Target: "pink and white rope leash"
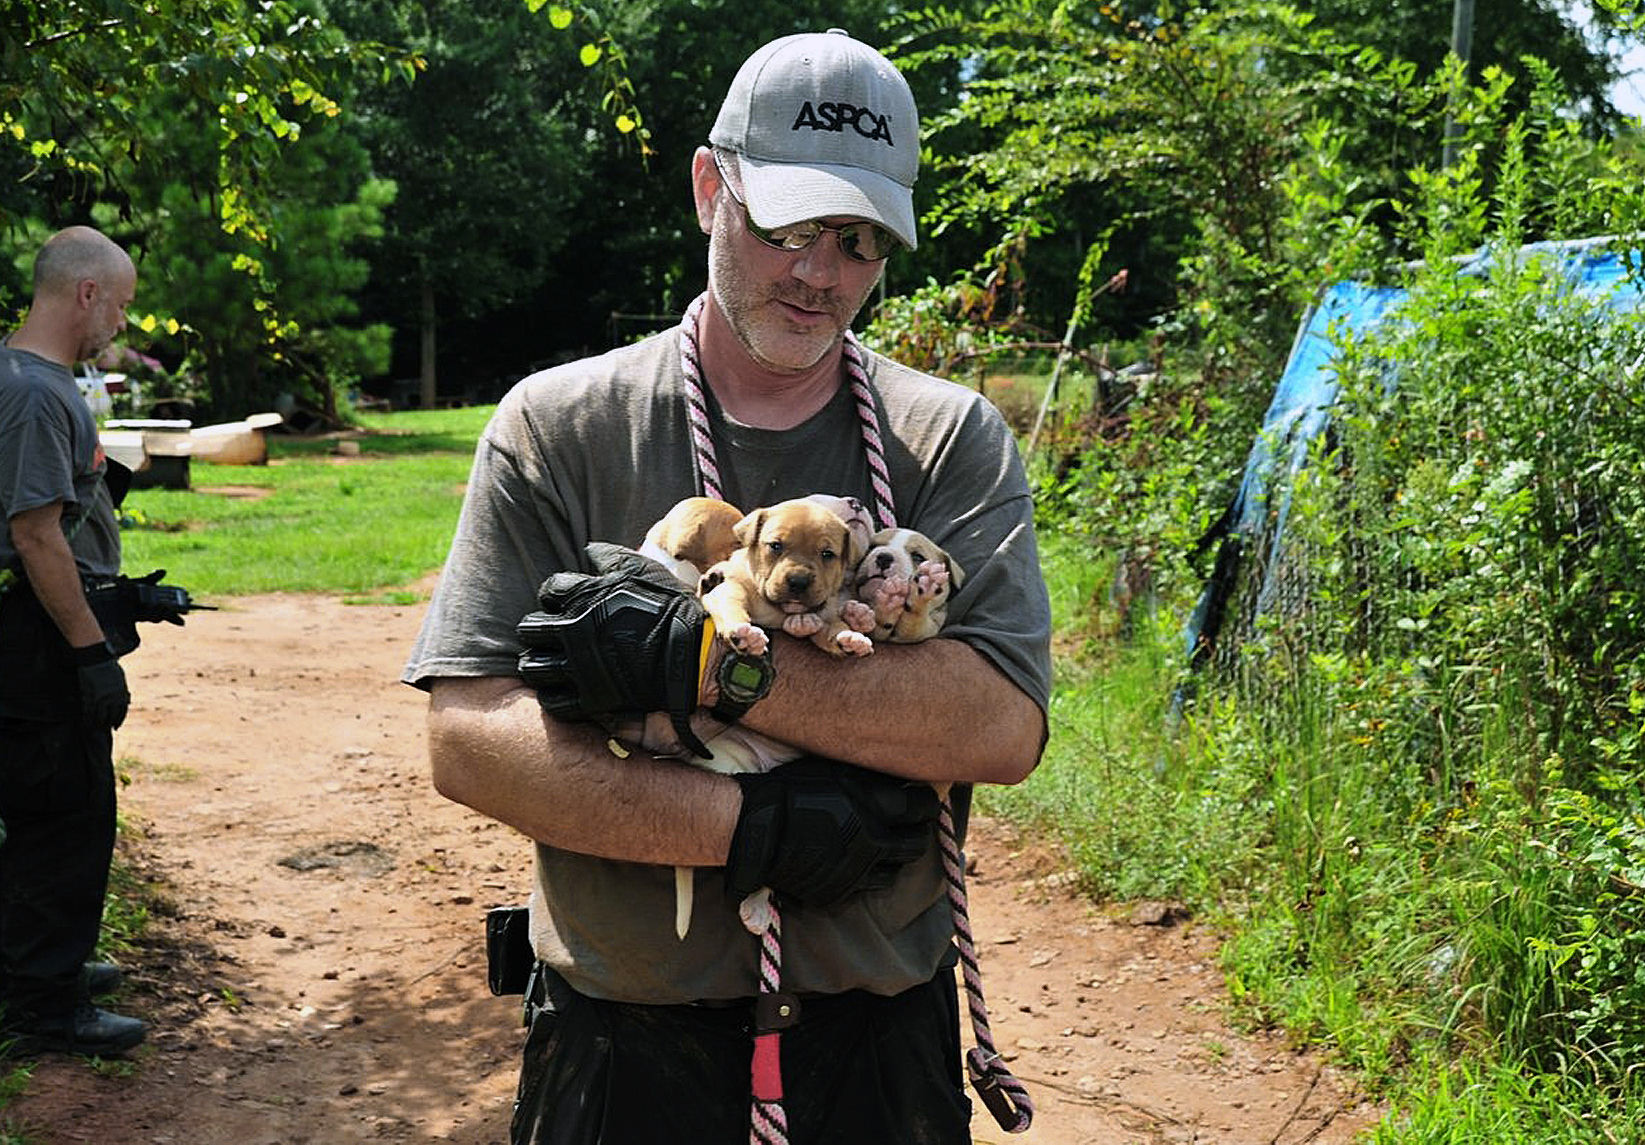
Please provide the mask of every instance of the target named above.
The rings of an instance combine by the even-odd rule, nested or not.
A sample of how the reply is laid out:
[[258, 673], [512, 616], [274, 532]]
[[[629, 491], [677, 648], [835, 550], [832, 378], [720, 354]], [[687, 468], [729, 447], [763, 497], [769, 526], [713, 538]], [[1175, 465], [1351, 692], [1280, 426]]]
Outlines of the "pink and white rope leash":
[[[1034, 1106], [1024, 1086], [1010, 1073], [996, 1047], [991, 1030], [969, 918], [963, 860], [958, 843], [951, 802], [946, 792], [941, 801], [937, 828], [975, 1044], [966, 1056], [967, 1072], [978, 1095], [1002, 1129], [1017, 1134], [1031, 1125]], [[781, 918], [773, 900], [760, 939], [760, 996], [756, 1005], [756, 1031], [753, 1061], [751, 1145], [786, 1145], [787, 1126], [782, 1104], [779, 1031], [797, 1020], [798, 1001], [781, 993]], [[697, 338], [698, 321], [707, 300], [706, 293], [689, 304], [681, 324], [682, 365], [686, 382], [687, 416], [699, 486], [704, 496], [723, 500], [702, 375]], [[844, 361], [860, 420], [876, 518], [881, 528], [895, 527], [894, 503], [879, 424], [860, 343], [848, 329], [844, 341]]]

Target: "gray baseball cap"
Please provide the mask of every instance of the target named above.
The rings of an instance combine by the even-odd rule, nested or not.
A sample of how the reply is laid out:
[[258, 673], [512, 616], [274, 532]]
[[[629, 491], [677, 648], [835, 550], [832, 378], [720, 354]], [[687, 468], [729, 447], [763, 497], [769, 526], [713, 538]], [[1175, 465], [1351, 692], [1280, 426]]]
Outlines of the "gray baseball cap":
[[767, 229], [830, 216], [854, 216], [880, 223], [909, 248], [917, 246], [912, 191], [919, 163], [918, 115], [912, 93], [898, 70], [878, 52], [839, 29], [781, 37], [758, 49], [742, 66], [731, 85], [709, 136], [711, 143], [737, 152], [747, 207], [754, 222]]

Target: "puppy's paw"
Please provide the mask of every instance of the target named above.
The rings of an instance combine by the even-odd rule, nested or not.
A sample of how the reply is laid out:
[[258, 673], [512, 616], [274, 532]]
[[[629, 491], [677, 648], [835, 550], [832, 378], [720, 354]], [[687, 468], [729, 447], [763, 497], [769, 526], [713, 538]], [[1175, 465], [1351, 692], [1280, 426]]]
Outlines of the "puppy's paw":
[[841, 618], [848, 627], [854, 631], [865, 634], [872, 633], [876, 624], [876, 617], [874, 609], [864, 602], [856, 600], [849, 600], [842, 605]]
[[811, 637], [824, 628], [824, 618], [816, 612], [789, 614], [785, 616], [782, 625], [783, 631], [789, 635], [798, 638]]
[[842, 631], [836, 638], [836, 645], [842, 653], [855, 656], [864, 656], [872, 653], [874, 649], [872, 640], [867, 636], [859, 632], [851, 631]]
[[892, 574], [884, 577], [875, 594], [874, 611], [882, 622], [888, 621], [906, 609], [911, 588], [910, 582], [899, 574]]
[[698, 582], [697, 593], [699, 597], [704, 596], [724, 582], [725, 578], [724, 570], [718, 565], [714, 565], [702, 574]]
[[750, 655], [759, 655], [764, 653], [769, 643], [769, 638], [763, 629], [751, 623], [743, 623], [732, 629], [727, 635], [727, 639], [731, 646], [739, 652]]
[[941, 562], [925, 561], [918, 567], [912, 588], [912, 595], [917, 599], [926, 599], [939, 594], [948, 587], [950, 574], [947, 566]]

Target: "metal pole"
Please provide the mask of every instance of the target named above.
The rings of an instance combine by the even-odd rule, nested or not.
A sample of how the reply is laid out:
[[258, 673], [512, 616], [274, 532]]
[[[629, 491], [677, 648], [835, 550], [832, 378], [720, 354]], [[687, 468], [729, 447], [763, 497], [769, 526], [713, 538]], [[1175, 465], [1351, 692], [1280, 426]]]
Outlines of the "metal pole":
[[[1461, 61], [1464, 83], [1467, 77], [1471, 51], [1471, 39], [1475, 0], [1454, 0], [1451, 51]], [[1449, 169], [1455, 160], [1457, 142], [1461, 136], [1452, 113], [1448, 109], [1445, 121], [1442, 160], [1442, 169]], [[1456, 98], [1453, 93], [1449, 101], [1454, 104]]]

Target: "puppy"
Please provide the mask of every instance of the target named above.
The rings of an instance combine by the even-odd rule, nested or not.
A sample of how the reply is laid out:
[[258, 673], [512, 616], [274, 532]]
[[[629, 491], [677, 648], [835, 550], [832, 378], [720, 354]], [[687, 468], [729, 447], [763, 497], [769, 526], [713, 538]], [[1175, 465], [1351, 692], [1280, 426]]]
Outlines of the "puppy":
[[872, 608], [849, 596], [850, 579], [864, 552], [845, 519], [831, 509], [810, 499], [796, 499], [752, 511], [734, 527], [739, 548], [707, 573], [704, 581], [715, 581], [701, 599], [719, 631], [735, 649], [754, 656], [764, 652], [770, 640], [762, 625], [779, 627], [792, 636], [807, 638], [834, 655], [866, 655], [872, 652], [872, 641], [863, 633], [873, 625]]
[[[870, 628], [893, 642], [914, 642], [934, 634], [943, 623], [949, 587], [958, 587], [962, 574], [944, 551], [913, 530], [892, 529], [873, 534], [870, 516], [857, 498], [817, 494], [745, 515], [723, 502], [699, 497], [683, 499], [649, 530], [639, 551], [659, 561], [684, 584], [725, 607], [714, 621], [728, 639], [742, 620], [721, 618], [756, 597], [747, 607], [749, 628], [759, 633], [759, 654], [769, 638], [752, 622], [780, 623], [792, 635], [820, 640], [827, 650], [842, 655]], [[707, 742], [714, 758], [693, 763], [724, 774], [769, 770], [799, 756], [793, 747], [734, 724]], [[843, 558], [840, 569], [853, 569], [829, 589], [830, 575], [822, 576], [824, 595], [796, 593], [778, 568], [786, 554], [804, 570], [806, 560], [793, 557], [793, 549], [833, 549]], [[688, 933], [694, 898], [694, 869], [676, 867], [676, 933], [682, 941]], [[761, 889], [746, 897], [738, 910], [749, 931], [762, 934], [769, 918], [769, 892]], [[836, 606], [846, 631], [812, 625]], [[818, 605], [809, 612], [790, 611], [796, 601]], [[835, 528], [836, 521], [845, 528], [843, 541]]]
[[736, 526], [744, 514], [727, 502], [705, 497], [689, 497], [680, 501], [648, 531], [638, 551], [664, 565], [682, 583], [696, 590], [704, 573], [716, 564], [728, 558], [737, 547]]
[[861, 501], [854, 497], [842, 497], [819, 493], [809, 495], [806, 499], [827, 507], [844, 520], [853, 540], [863, 552], [867, 551], [874, 530], [872, 518]]
[[874, 534], [863, 558], [857, 565], [853, 583], [854, 597], [872, 608], [875, 622], [871, 634], [874, 641], [908, 643], [925, 640], [936, 634], [945, 622], [950, 593], [961, 586], [964, 573], [946, 552], [922, 534], [910, 529], [890, 528]]

